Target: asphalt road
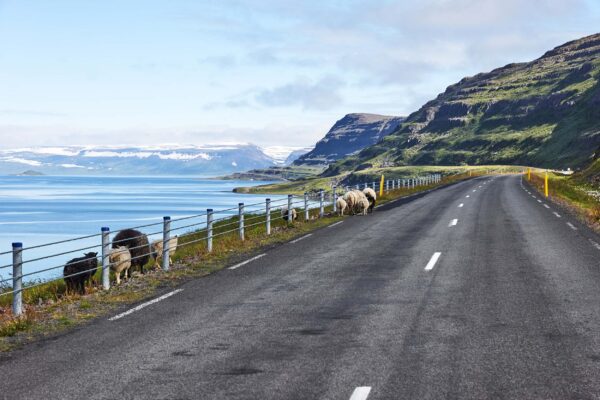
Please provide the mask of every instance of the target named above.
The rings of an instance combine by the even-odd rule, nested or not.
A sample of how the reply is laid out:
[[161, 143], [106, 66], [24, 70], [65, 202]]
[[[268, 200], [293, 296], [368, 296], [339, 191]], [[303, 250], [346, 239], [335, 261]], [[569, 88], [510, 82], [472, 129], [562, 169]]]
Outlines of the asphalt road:
[[0, 395], [7, 399], [325, 399], [600, 399], [600, 238], [563, 211], [522, 185], [520, 176], [478, 178], [378, 208], [372, 216], [347, 218], [340, 224], [314, 232], [301, 240], [276, 247], [252, 262], [187, 283], [167, 298], [114, 320], [102, 319], [73, 331], [14, 352], [0, 362]]

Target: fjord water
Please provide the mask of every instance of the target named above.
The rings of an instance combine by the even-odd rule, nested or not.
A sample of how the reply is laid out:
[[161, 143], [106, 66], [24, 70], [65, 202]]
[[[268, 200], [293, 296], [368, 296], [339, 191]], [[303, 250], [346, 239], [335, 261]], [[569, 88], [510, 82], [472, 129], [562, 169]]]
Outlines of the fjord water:
[[[104, 177], [62, 176], [0, 176], [0, 253], [11, 251], [11, 242], [23, 242], [24, 248], [23, 257], [25, 261], [70, 250], [99, 245], [101, 240], [99, 236], [35, 249], [27, 250], [28, 247], [99, 233], [101, 227], [106, 226], [113, 231], [126, 228], [156, 223], [159, 225], [139, 229], [154, 239], [161, 238], [162, 216], [169, 216], [173, 219], [204, 213], [208, 207], [216, 210], [236, 208], [239, 202], [247, 204], [264, 203], [265, 196], [232, 193], [233, 187], [256, 185], [260, 182], [225, 180], [209, 180], [190, 177]], [[44, 260], [25, 263], [23, 267], [24, 274], [58, 266], [75, 257], [82, 256], [85, 251], [100, 251], [100, 247]], [[28, 281], [55, 277], [62, 275], [62, 268], [56, 269], [25, 277]], [[206, 216], [172, 223], [173, 229], [186, 225], [205, 222]], [[11, 278], [12, 267], [0, 268], [0, 280]], [[0, 266], [11, 264], [12, 254], [2, 254], [0, 258]], [[236, 214], [238, 210], [231, 210], [224, 214], [215, 215], [215, 218]], [[185, 228], [172, 234], [181, 234], [194, 228]], [[274, 200], [282, 196], [270, 196]], [[248, 211], [254, 207], [245, 207]]]

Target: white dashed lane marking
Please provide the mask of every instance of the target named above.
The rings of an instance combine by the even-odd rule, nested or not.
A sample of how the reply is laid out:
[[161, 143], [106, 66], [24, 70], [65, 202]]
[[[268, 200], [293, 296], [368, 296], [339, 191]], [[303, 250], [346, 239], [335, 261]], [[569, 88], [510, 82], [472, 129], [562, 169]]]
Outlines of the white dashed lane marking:
[[236, 269], [253, 261], [263, 257], [267, 254], [265, 253], [258, 255], [247, 260], [237, 264], [233, 266], [228, 268], [228, 269], [232, 270]]
[[577, 229], [572, 223], [568, 222], [566, 224], [573, 230], [577, 230]]
[[350, 400], [366, 400], [370, 393], [371, 389], [371, 387], [367, 386], [363, 386], [361, 387], [357, 387], [353, 392], [350, 398]]
[[438, 260], [441, 255], [441, 252], [435, 252], [427, 264], [425, 268], [426, 271], [431, 270], [433, 269]]
[[109, 321], [115, 321], [142, 309], [148, 306], [156, 303], [184, 290], [182, 289], [177, 289], [173, 291], [163, 295], [159, 297], [149, 301], [141, 304], [129, 310], [115, 316], [109, 318]]

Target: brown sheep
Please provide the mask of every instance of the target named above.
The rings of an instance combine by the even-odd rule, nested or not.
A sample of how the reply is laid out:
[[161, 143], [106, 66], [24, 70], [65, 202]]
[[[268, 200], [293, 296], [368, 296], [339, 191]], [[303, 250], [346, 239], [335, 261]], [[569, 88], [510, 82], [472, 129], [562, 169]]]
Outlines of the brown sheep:
[[139, 266], [141, 274], [144, 274], [144, 265], [150, 260], [151, 251], [147, 236], [139, 231], [132, 229], [126, 229], [119, 232], [114, 238], [112, 244], [112, 248], [116, 248], [121, 246], [125, 246], [129, 249], [131, 256], [131, 268]]

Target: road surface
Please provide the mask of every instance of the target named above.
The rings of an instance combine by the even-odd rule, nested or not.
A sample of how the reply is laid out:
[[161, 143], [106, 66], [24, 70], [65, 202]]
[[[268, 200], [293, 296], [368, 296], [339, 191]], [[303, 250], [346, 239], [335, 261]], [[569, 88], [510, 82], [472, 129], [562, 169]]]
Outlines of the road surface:
[[0, 395], [7, 399], [438, 399], [586, 399], [600, 398], [600, 239], [564, 211], [524, 186], [519, 176], [481, 177], [377, 208], [372, 216], [346, 218], [343, 223], [313, 232], [310, 236], [273, 248], [255, 260], [187, 283], [153, 304], [94, 322], [73, 331], [14, 352], [0, 361]]

